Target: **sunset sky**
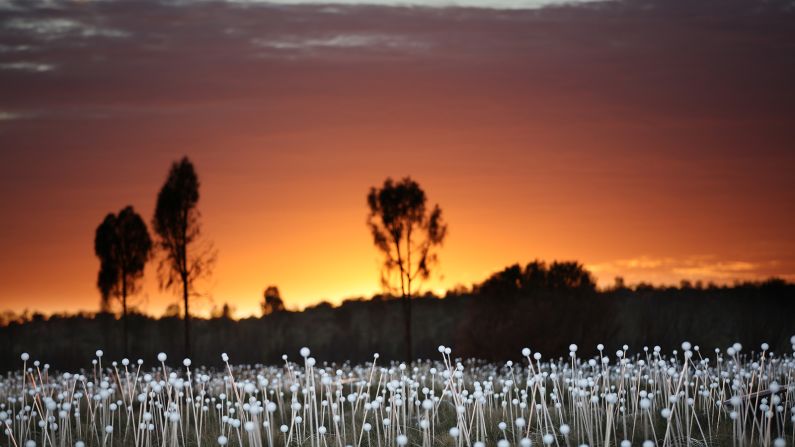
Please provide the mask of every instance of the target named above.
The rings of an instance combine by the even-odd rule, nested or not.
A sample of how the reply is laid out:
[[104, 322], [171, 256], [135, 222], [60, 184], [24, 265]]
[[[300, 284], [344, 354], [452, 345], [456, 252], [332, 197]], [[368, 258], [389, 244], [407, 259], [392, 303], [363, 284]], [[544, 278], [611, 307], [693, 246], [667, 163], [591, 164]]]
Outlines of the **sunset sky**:
[[[578, 260], [592, 270], [603, 287], [620, 274], [629, 282], [677, 283], [683, 278], [724, 283], [777, 276], [795, 281], [795, 9], [790, 2], [749, 0], [634, 0], [563, 2], [553, 0], [333, 0], [321, 5], [302, 0], [18, 0], [0, 0], [0, 309], [56, 311], [97, 310], [99, 298], [95, 283], [99, 263], [93, 252], [93, 232], [105, 215], [131, 204], [150, 223], [156, 197], [172, 161], [186, 155], [193, 159], [200, 178], [203, 231], [220, 252], [214, 275], [198, 287], [207, 294], [195, 302], [198, 314], [229, 301], [241, 317], [255, 312], [265, 286], [276, 284], [290, 308], [379, 292], [379, 258], [365, 224], [367, 191], [388, 177], [412, 176], [442, 208], [450, 229], [433, 280], [424, 286], [436, 291], [476, 282], [509, 264], [540, 259]], [[150, 264], [142, 291], [132, 302], [146, 312], [158, 314], [176, 297], [157, 288], [155, 263]]]

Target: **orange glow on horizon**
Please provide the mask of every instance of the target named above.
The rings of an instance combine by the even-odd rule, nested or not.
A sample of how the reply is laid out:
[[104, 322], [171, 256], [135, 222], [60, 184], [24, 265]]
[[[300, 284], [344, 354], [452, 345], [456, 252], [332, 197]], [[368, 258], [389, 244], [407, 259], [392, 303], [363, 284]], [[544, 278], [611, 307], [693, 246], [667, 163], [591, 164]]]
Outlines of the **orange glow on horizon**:
[[[381, 291], [378, 279], [380, 256], [373, 246], [365, 222], [366, 213], [365, 196], [369, 186], [379, 184], [389, 173], [349, 172], [345, 161], [324, 177], [310, 182], [299, 178], [280, 178], [283, 188], [273, 184], [254, 185], [244, 172], [224, 173], [228, 168], [210, 161], [207, 154], [194, 157], [202, 184], [200, 205], [205, 234], [220, 251], [215, 273], [198, 287], [204, 292], [191, 304], [195, 314], [208, 316], [213, 307], [229, 302], [235, 309], [235, 317], [258, 315], [262, 291], [270, 284], [278, 285], [288, 308], [301, 309], [325, 299], [336, 305], [346, 298], [369, 297]], [[488, 182], [468, 187], [455, 178], [420, 173], [414, 176], [425, 189], [431, 203], [439, 203], [450, 226], [449, 238], [439, 252], [441, 260], [431, 280], [422, 287], [439, 293], [458, 285], [469, 286], [510, 264], [538, 260], [579, 260], [594, 273], [602, 287], [612, 284], [615, 275], [622, 275], [630, 285], [639, 281], [675, 284], [682, 278], [726, 283], [738, 279], [761, 279], [775, 274], [792, 279], [781, 271], [792, 267], [777, 261], [742, 261], [741, 254], [693, 256], [691, 233], [662, 232], [665, 225], [634, 233], [626, 231], [635, 223], [612, 220], [610, 203], [599, 199], [573, 208], [566, 200], [588, 190], [588, 185], [560, 185], [563, 196], [544, 198], [542, 194], [532, 199], [515, 190], [514, 178], [507, 175], [502, 183]], [[3, 307], [19, 311], [26, 309], [50, 312], [98, 309], [98, 293], [93, 285], [98, 265], [92, 251], [93, 230], [105, 212], [132, 203], [148, 222], [154, 206], [154, 195], [164, 174], [159, 173], [147, 181], [148, 188], [138, 188], [131, 194], [112, 194], [97, 203], [76, 202], [81, 208], [89, 207], [78, 216], [66, 216], [51, 237], [54, 244], [31, 248], [31, 252], [4, 266]], [[147, 266], [143, 291], [130, 302], [146, 313], [160, 315], [170, 303], [179, 302], [175, 294], [158, 290], [155, 260]], [[52, 271], [44, 280], [27, 275], [41, 258], [50, 258]], [[674, 205], [663, 196], [656, 199], [655, 207], [664, 210]], [[551, 179], [542, 177], [532, 182], [551, 189]], [[711, 223], [693, 218], [690, 223], [706, 230]], [[671, 254], [655, 257], [642, 254], [656, 251]], [[28, 231], [44, 231], [35, 221]], [[252, 165], [244, 171], [249, 174], [259, 170]], [[164, 173], [169, 163], [158, 163]], [[502, 195], [506, 200], [490, 199]]]

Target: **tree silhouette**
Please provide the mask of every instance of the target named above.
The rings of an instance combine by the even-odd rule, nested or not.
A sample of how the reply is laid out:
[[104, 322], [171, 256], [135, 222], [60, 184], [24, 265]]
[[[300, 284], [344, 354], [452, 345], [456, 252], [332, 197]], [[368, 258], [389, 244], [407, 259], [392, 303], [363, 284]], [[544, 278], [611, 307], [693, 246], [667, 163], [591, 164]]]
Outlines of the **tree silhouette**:
[[393, 284], [394, 274], [399, 275], [399, 289], [403, 301], [406, 362], [413, 360], [411, 334], [411, 298], [415, 281], [429, 278], [432, 266], [437, 262], [437, 256], [432, 250], [443, 243], [447, 232], [447, 225], [443, 222], [441, 208], [436, 204], [430, 212], [426, 208], [427, 199], [425, 193], [418, 184], [408, 176], [396, 183], [388, 177], [381, 188], [372, 187], [367, 197], [369, 210], [368, 223], [375, 246], [384, 254], [384, 261], [381, 273], [381, 282], [384, 287], [393, 290], [398, 289]]
[[127, 297], [137, 292], [140, 280], [143, 276], [145, 264], [149, 260], [152, 248], [152, 241], [146, 226], [140, 215], [135, 212], [132, 206], [127, 206], [116, 215], [112, 213], [108, 214], [96, 230], [94, 243], [95, 253], [100, 260], [100, 269], [98, 275], [97, 285], [101, 294], [101, 309], [106, 312], [110, 306], [110, 299], [115, 298], [120, 300], [122, 305], [123, 331], [123, 351], [126, 357], [128, 348], [128, 312]]
[[161, 288], [181, 291], [184, 311], [184, 349], [186, 357], [190, 355], [190, 321], [189, 298], [195, 291], [195, 281], [202, 276], [209, 275], [216, 258], [216, 253], [211, 244], [207, 242], [202, 244], [200, 238], [200, 214], [197, 208], [199, 197], [199, 181], [193, 165], [188, 158], [184, 157], [179, 161], [173, 163], [165, 183], [159, 192], [153, 221], [153, 227], [158, 237], [157, 245], [163, 254], [159, 268]]
[[230, 305], [229, 303], [225, 302], [222, 306], [218, 307], [214, 307], [211, 313], [211, 318], [218, 319], [231, 320], [235, 311], [235, 307]]
[[261, 302], [262, 316], [269, 315], [273, 313], [284, 311], [285, 309], [284, 303], [276, 286], [272, 285], [266, 288], [263, 294], [263, 301]]

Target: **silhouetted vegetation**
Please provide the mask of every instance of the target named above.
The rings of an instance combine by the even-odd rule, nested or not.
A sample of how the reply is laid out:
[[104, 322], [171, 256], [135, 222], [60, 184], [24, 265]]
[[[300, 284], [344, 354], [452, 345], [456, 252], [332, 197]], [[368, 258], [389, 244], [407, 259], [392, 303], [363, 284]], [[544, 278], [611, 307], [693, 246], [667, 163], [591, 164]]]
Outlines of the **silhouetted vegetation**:
[[128, 309], [128, 296], [136, 293], [138, 289], [140, 280], [143, 276], [145, 265], [151, 255], [152, 243], [146, 225], [140, 215], [135, 212], [132, 206], [127, 206], [116, 215], [110, 212], [96, 230], [94, 244], [96, 256], [100, 259], [100, 269], [98, 275], [97, 283], [101, 296], [101, 310], [109, 311], [111, 298], [118, 298], [122, 305], [123, 335], [123, 351], [126, 356], [128, 344], [128, 323], [127, 319]]
[[[429, 212], [426, 208], [427, 199], [425, 193], [417, 183], [407, 177], [396, 183], [388, 177], [381, 188], [371, 188], [367, 198], [369, 210], [368, 223], [376, 247], [382, 252], [384, 259], [381, 275], [381, 282], [386, 290], [399, 291], [403, 304], [404, 314], [405, 358], [407, 362], [413, 360], [411, 299], [413, 292], [412, 283], [429, 277], [431, 269], [437, 259], [436, 255], [432, 250], [443, 243], [448, 229], [442, 219], [440, 206], [436, 205]], [[394, 281], [395, 273], [399, 278]]]
[[[468, 289], [458, 288], [441, 297], [428, 294], [412, 298], [414, 312], [413, 334], [417, 358], [436, 358], [438, 344], [454, 347], [456, 355], [494, 360], [516, 359], [525, 345], [547, 356], [566, 355], [571, 341], [589, 349], [602, 342], [611, 352], [626, 343], [635, 352], [648, 344], [660, 345], [665, 350], [676, 349], [685, 338], [704, 349], [728, 346], [738, 340], [752, 351], [767, 341], [773, 351], [791, 349], [789, 339], [795, 332], [795, 284], [777, 280], [722, 286], [683, 283], [681, 287], [623, 286], [598, 291], [590, 274], [575, 262], [534, 263], [510, 266]], [[367, 299], [349, 299], [336, 308], [325, 302], [300, 312], [282, 311], [236, 321], [229, 318], [230, 308], [210, 319], [193, 318], [195, 327], [193, 361], [205, 364], [220, 364], [220, 352], [227, 352], [236, 363], [278, 363], [285, 352], [293, 358], [302, 346], [311, 346], [313, 355], [321, 361], [366, 361], [377, 351], [386, 359], [403, 359], [404, 346], [394, 334], [403, 332], [402, 297], [378, 296]], [[122, 356], [121, 338], [115, 315], [110, 313], [44, 316], [40, 314], [15, 315], [5, 312], [0, 330], [0, 368], [18, 367], [20, 353], [25, 351], [42, 360], [66, 369], [84, 366], [100, 346], [111, 359]], [[129, 316], [131, 353], [152, 362], [158, 352], [181, 353], [179, 340], [173, 336], [183, 323], [177, 316], [156, 318], [132, 312]], [[176, 362], [182, 359], [176, 355], [168, 357]]]
[[210, 272], [215, 260], [215, 252], [210, 243], [200, 244], [201, 225], [199, 220], [200, 214], [197, 208], [199, 197], [199, 181], [193, 165], [188, 158], [184, 157], [178, 162], [173, 163], [168, 176], [158, 195], [155, 212], [152, 223], [154, 230], [158, 237], [157, 245], [162, 254], [159, 270], [162, 288], [181, 290], [184, 315], [184, 354], [189, 357], [191, 344], [189, 298], [195, 291], [195, 281]]
[[281, 312], [285, 310], [285, 306], [280, 294], [279, 290], [276, 286], [272, 285], [266, 288], [263, 294], [263, 300], [261, 303], [262, 316], [266, 316], [276, 312]]

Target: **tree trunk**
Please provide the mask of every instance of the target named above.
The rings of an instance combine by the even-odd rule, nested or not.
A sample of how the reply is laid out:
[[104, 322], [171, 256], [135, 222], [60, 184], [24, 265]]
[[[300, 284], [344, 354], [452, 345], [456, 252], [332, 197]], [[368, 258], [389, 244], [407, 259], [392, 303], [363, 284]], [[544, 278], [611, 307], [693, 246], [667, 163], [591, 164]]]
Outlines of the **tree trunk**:
[[411, 318], [412, 314], [411, 309], [411, 295], [404, 294], [403, 299], [404, 320], [405, 342], [405, 360], [409, 366], [413, 360], [412, 343]]
[[185, 358], [190, 358], [190, 318], [189, 307], [188, 284], [187, 277], [183, 276], [183, 293], [184, 315], [184, 348]]
[[125, 358], [129, 357], [128, 356], [128, 327], [127, 304], [127, 292], [126, 275], [123, 271], [122, 280], [122, 291], [123, 323], [123, 349], [122, 351]]

